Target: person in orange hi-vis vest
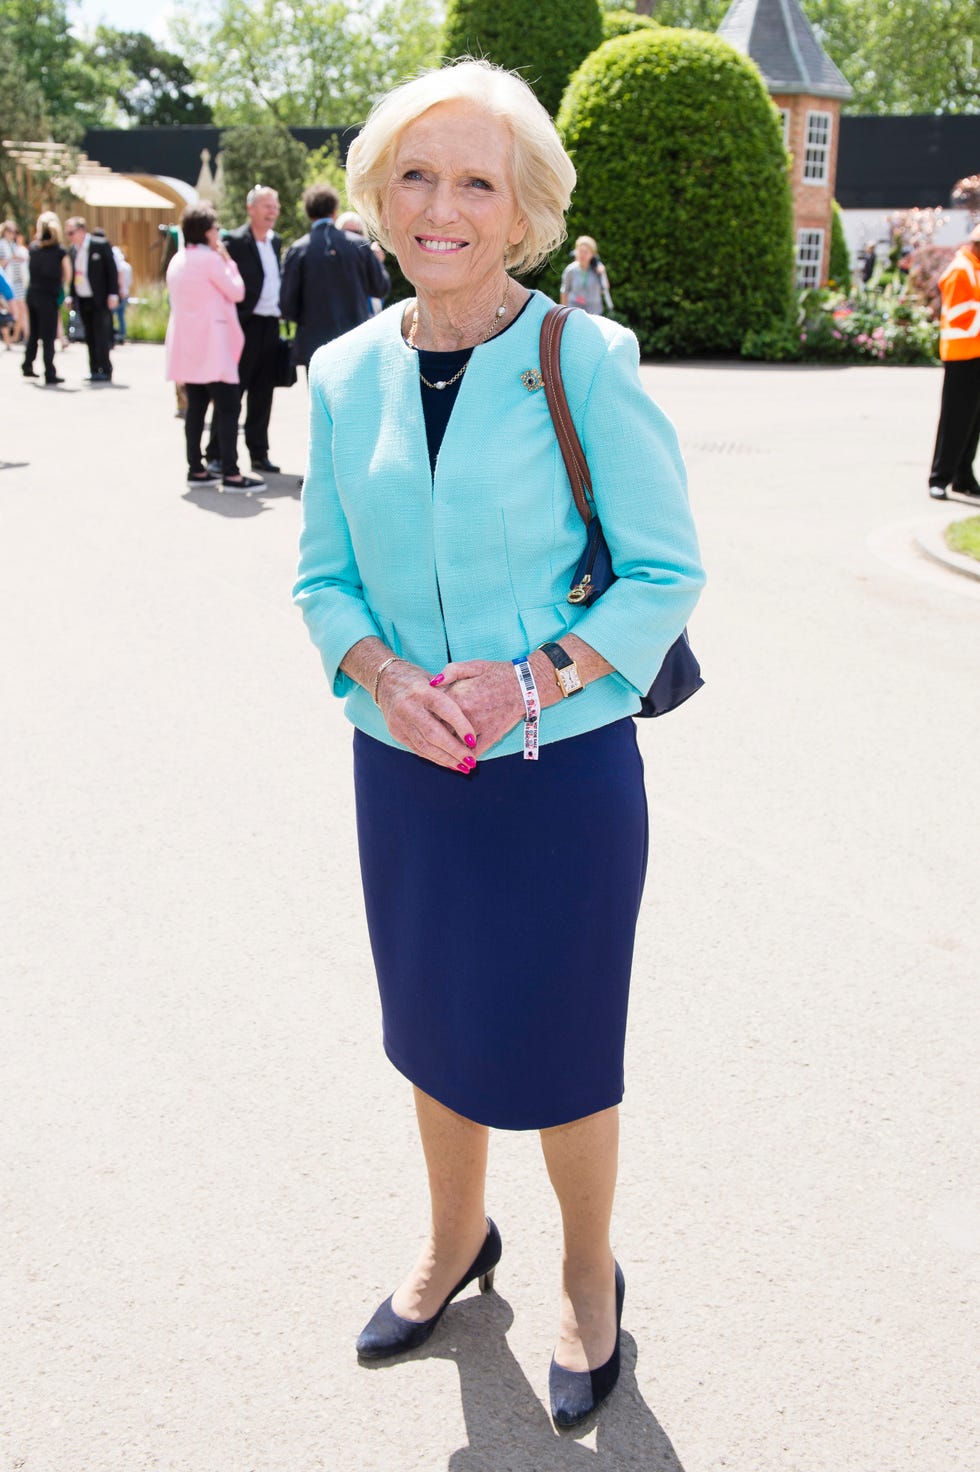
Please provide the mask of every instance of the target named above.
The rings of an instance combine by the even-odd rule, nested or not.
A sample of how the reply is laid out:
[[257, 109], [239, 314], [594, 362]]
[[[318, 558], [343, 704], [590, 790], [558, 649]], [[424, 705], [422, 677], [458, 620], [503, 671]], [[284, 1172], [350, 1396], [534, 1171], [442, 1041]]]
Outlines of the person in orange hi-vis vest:
[[955, 493], [980, 499], [980, 486], [972, 469], [980, 438], [980, 225], [975, 227], [939, 279], [942, 302], [940, 325], [940, 355], [945, 367], [939, 420], [928, 492], [934, 499], [946, 499], [947, 486]]

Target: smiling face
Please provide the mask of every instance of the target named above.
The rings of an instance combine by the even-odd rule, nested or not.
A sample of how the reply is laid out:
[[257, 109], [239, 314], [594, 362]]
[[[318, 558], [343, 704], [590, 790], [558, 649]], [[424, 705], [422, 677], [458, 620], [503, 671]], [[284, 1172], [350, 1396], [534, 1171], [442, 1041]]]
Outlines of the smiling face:
[[264, 240], [275, 225], [280, 213], [280, 205], [277, 191], [270, 189], [263, 189], [246, 208], [253, 233], [257, 239]]
[[511, 175], [511, 134], [503, 120], [471, 102], [456, 101], [437, 104], [403, 130], [396, 146], [391, 179], [385, 194], [382, 218], [402, 270], [421, 295], [479, 294], [481, 286], [498, 289], [503, 280], [506, 248], [521, 242], [528, 227], [518, 211]]

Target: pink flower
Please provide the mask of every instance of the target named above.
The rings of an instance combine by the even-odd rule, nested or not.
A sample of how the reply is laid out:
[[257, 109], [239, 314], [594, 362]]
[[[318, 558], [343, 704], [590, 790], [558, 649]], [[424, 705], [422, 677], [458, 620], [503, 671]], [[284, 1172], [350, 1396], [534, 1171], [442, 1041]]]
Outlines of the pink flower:
[[843, 335], [841, 332], [835, 329], [832, 333], [833, 338], [838, 340], [842, 339]]

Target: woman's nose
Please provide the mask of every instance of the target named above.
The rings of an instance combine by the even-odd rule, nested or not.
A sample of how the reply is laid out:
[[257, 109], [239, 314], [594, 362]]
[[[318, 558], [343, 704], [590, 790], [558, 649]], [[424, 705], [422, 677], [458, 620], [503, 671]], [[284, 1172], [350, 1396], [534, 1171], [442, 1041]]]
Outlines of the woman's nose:
[[444, 224], [456, 218], [458, 214], [455, 193], [450, 182], [443, 179], [438, 179], [429, 193], [426, 205], [426, 217], [434, 224]]

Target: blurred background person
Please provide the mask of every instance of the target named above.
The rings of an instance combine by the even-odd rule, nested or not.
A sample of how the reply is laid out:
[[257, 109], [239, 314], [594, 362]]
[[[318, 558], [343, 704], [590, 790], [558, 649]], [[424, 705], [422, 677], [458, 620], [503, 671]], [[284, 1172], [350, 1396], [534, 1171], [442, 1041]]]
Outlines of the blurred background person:
[[28, 253], [22, 233], [14, 220], [6, 220], [0, 227], [0, 268], [3, 272], [12, 294], [5, 306], [12, 318], [11, 342], [26, 342], [28, 334], [28, 322], [26, 300]]
[[29, 323], [29, 332], [22, 371], [26, 378], [37, 378], [34, 363], [39, 342], [42, 348], [45, 382], [51, 386], [65, 381], [55, 373], [54, 348], [59, 322], [59, 297], [71, 284], [71, 269], [69, 255], [64, 245], [61, 223], [55, 212], [42, 212], [36, 223], [35, 238], [28, 249], [28, 284], [26, 297]]
[[316, 349], [369, 319], [374, 314], [370, 298], [383, 298], [390, 288], [390, 277], [363, 234], [345, 231], [335, 221], [339, 199], [335, 189], [321, 182], [306, 189], [303, 198], [304, 209], [311, 224], [310, 232], [291, 245], [284, 260], [280, 306], [284, 318], [297, 324], [294, 348], [296, 364], [307, 367]]
[[131, 264], [129, 263], [121, 246], [112, 246], [113, 254], [116, 264], [119, 283], [118, 303], [114, 312], [114, 340], [116, 345], [123, 345], [126, 340], [126, 309], [131, 290], [133, 273]]
[[560, 302], [565, 304], [580, 308], [594, 315], [603, 315], [603, 304], [608, 312], [613, 306], [606, 269], [598, 257], [596, 241], [592, 237], [582, 236], [575, 241], [573, 261], [564, 269], [561, 280]]
[[[336, 222], [338, 228], [349, 234], [367, 239], [368, 235], [361, 217], [355, 212], [348, 210], [339, 215]], [[385, 258], [385, 253], [378, 241], [370, 241], [371, 248], [380, 263], [384, 266]], [[371, 297], [372, 314], [377, 314], [383, 307], [383, 297]]]
[[[247, 222], [226, 235], [225, 243], [245, 285], [245, 294], [238, 306], [238, 315], [246, 338], [239, 365], [239, 406], [247, 394], [244, 436], [254, 470], [277, 474], [280, 467], [271, 461], [269, 453], [269, 430], [279, 355], [280, 284], [281, 237], [273, 230], [281, 209], [277, 191], [257, 183], [247, 194]], [[219, 440], [213, 421], [207, 452], [208, 467], [214, 475], [223, 471]]]
[[102, 231], [89, 233], [85, 218], [74, 216], [67, 221], [65, 229], [70, 248], [71, 262], [71, 278], [70, 299], [83, 324], [89, 362], [89, 375], [87, 381], [93, 384], [105, 384], [111, 381], [112, 312], [118, 304], [118, 274], [111, 246]]
[[262, 479], [243, 475], [237, 465], [237, 422], [239, 403], [239, 362], [245, 337], [235, 309], [245, 296], [245, 283], [225, 244], [220, 239], [216, 212], [208, 202], [187, 206], [182, 217], [183, 244], [168, 266], [166, 278], [170, 308], [165, 347], [167, 380], [184, 384], [187, 400], [185, 427], [188, 487], [214, 486], [218, 478], [205, 467], [200, 447], [209, 403], [213, 405], [212, 432], [217, 435], [224, 469], [221, 483], [226, 490], [251, 491], [265, 488]]

